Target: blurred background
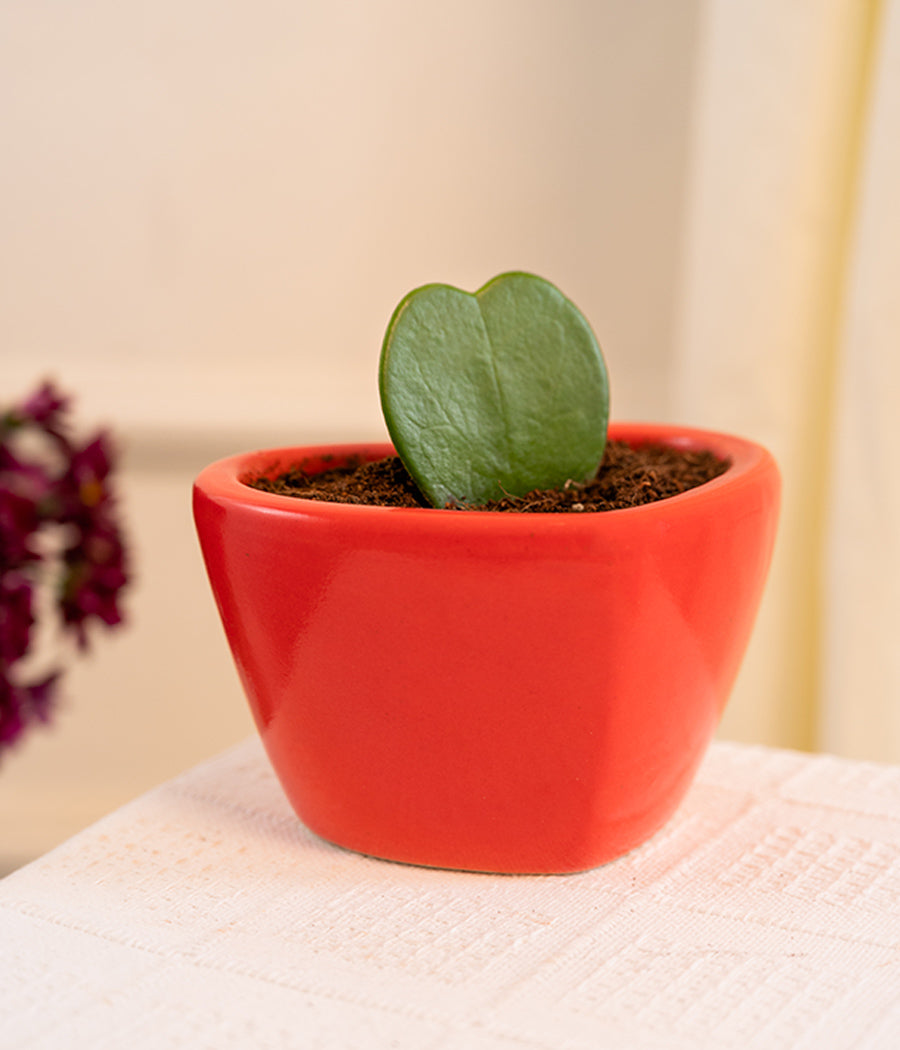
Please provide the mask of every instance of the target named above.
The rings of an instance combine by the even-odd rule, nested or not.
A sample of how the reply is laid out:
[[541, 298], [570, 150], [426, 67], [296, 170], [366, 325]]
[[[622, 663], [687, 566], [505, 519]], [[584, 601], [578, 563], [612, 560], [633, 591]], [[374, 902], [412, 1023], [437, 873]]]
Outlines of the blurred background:
[[66, 698], [51, 727], [34, 732], [0, 763], [0, 871], [36, 855], [128, 798], [253, 732], [202, 570], [189, 510], [190, 480], [209, 460], [254, 446], [384, 436], [375, 378], [381, 338], [395, 303], [415, 285], [440, 280], [472, 290], [503, 269], [531, 269], [558, 284], [590, 318], [610, 363], [614, 418], [677, 421], [736, 431], [770, 446], [784, 473], [785, 504], [775, 566], [754, 639], [720, 734], [730, 739], [900, 762], [900, 433], [893, 404], [900, 378], [900, 214], [893, 200], [900, 174], [900, 1], [891, 0], [458, 0], [453, 6], [396, 0], [257, 0], [253, 5], [189, 0], [124, 5], [110, 0], [0, 0], [0, 397], [15, 401], [48, 375], [75, 396], [78, 418], [113, 429], [122, 453], [119, 491], [137, 579], [128, 597], [129, 627], [105, 639], [66, 676]]

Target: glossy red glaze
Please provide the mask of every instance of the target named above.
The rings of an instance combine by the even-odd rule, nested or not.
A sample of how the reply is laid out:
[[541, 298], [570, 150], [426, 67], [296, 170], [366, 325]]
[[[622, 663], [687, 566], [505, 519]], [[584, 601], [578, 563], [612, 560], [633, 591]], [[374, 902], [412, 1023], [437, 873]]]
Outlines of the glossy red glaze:
[[195, 482], [194, 513], [211, 584], [237, 666], [273, 767], [301, 819], [324, 839], [377, 857], [432, 866], [509, 873], [560, 873], [586, 869], [629, 851], [661, 827], [679, 804], [712, 737], [749, 637], [768, 569], [778, 515], [779, 475], [772, 457], [760, 446], [728, 435], [667, 426], [613, 425], [609, 435], [635, 444], [660, 441], [687, 448], [707, 448], [732, 461], [726, 474], [686, 494], [637, 508], [597, 514], [504, 514], [352, 506], [291, 499], [250, 489], [241, 479], [275, 474], [300, 461], [314, 470], [356, 454], [373, 459], [393, 451], [386, 445], [267, 450], [228, 458], [205, 469]]

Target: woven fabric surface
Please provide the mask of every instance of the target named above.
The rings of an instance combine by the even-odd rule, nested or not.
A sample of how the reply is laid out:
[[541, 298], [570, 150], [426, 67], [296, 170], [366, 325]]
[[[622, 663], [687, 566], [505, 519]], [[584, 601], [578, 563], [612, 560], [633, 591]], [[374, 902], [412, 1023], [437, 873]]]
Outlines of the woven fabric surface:
[[599, 1048], [891, 1048], [900, 1047], [900, 768], [723, 743], [714, 744], [686, 801], [666, 828], [632, 855], [588, 873], [566, 876], [492, 876], [422, 869], [357, 856], [317, 840], [293, 815], [256, 740], [251, 740], [130, 803], [43, 858], [0, 882], [0, 1047], [11, 1048], [352, 1048], [406, 1050], [595, 1050]]

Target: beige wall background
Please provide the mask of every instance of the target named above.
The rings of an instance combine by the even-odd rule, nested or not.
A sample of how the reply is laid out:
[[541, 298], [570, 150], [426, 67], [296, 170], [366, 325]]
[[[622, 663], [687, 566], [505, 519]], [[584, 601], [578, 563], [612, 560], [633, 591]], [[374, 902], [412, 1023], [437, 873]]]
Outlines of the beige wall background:
[[[897, 308], [884, 305], [898, 259], [878, 220], [899, 169], [894, 138], [900, 32], [896, 2], [670, 0], [461, 0], [450, 7], [407, 2], [259, 0], [252, 7], [199, 0], [158, 0], [152, 5], [0, 0], [0, 353], [3, 401], [19, 396], [48, 374], [77, 396], [80, 419], [113, 427], [122, 448], [121, 497], [135, 561], [128, 630], [98, 640], [92, 659], [74, 666], [54, 726], [32, 735], [0, 765], [0, 868], [42, 851], [117, 804], [252, 731], [203, 575], [189, 514], [190, 479], [209, 460], [249, 446], [384, 435], [375, 383], [380, 340], [394, 305], [410, 287], [435, 279], [473, 289], [504, 268], [532, 269], [559, 283], [591, 319], [609, 359], [615, 417], [673, 419], [736, 430], [770, 444], [784, 467], [787, 498], [777, 563], [759, 630], [721, 732], [734, 738], [900, 759], [900, 726], [891, 723], [898, 676], [884, 639], [880, 677], [862, 685], [855, 676], [860, 652], [837, 657], [832, 639], [847, 636], [834, 606], [863, 616], [869, 590], [842, 595], [857, 574], [841, 567], [857, 542], [831, 530], [838, 494], [830, 455], [839, 398], [866, 360], [885, 361]], [[850, 693], [868, 698], [866, 733], [848, 734], [842, 724]], [[899, 606], [896, 581], [882, 586], [881, 616], [887, 624]], [[840, 416], [852, 430], [860, 396]]]

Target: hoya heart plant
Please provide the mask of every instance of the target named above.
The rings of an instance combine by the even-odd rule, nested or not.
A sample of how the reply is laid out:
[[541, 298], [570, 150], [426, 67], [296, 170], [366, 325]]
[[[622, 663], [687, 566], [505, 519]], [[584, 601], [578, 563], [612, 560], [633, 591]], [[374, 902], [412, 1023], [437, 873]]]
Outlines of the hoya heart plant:
[[435, 507], [481, 505], [500, 498], [588, 482], [596, 475], [606, 444], [609, 409], [608, 373], [600, 346], [585, 316], [552, 283], [530, 273], [512, 272], [498, 275], [473, 294], [445, 284], [430, 283], [407, 294], [391, 317], [380, 356], [379, 385], [385, 421], [398, 455], [423, 494]]
[[378, 384], [391, 442], [297, 446], [251, 451], [212, 463], [195, 480], [194, 514], [213, 593], [265, 749], [299, 818], [322, 839], [373, 857], [453, 869], [528, 874], [577, 872], [620, 856], [660, 829], [680, 804], [712, 736], [750, 633], [772, 551], [778, 507], [778, 469], [765, 449], [740, 437], [667, 424], [610, 422], [607, 370], [597, 339], [580, 311], [555, 286], [531, 274], [511, 271], [472, 292], [430, 283], [408, 294], [392, 314], [381, 349]]

